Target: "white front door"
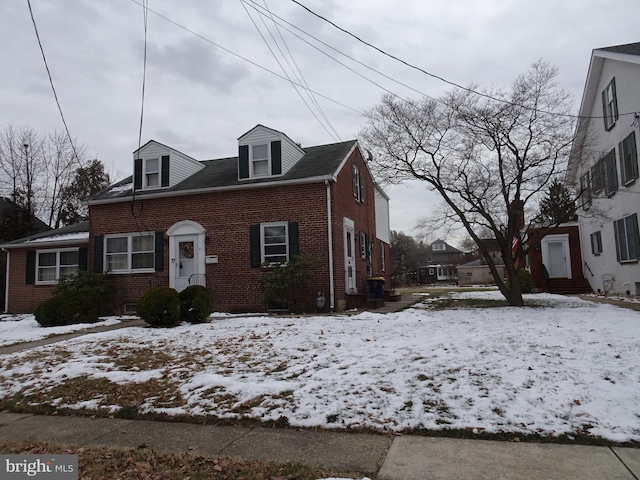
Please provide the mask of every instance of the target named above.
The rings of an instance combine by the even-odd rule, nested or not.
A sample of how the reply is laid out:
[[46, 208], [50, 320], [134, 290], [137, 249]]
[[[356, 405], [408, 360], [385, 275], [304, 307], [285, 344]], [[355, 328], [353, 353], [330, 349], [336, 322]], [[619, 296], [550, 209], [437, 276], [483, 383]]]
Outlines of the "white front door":
[[344, 234], [345, 256], [345, 287], [347, 293], [357, 293], [356, 286], [355, 254], [355, 236], [354, 223], [348, 219], [345, 218], [344, 223]]
[[198, 284], [200, 280], [197, 276], [197, 269], [198, 239], [197, 235], [181, 235], [175, 237], [175, 246], [176, 250], [174, 258], [176, 259], [175, 274], [175, 289], [179, 292], [185, 289], [191, 284]]
[[568, 235], [562, 234], [556, 235], [549, 235], [543, 238], [541, 243], [542, 247], [542, 257], [543, 263], [546, 268], [550, 278], [572, 278], [570, 264], [570, 255]]

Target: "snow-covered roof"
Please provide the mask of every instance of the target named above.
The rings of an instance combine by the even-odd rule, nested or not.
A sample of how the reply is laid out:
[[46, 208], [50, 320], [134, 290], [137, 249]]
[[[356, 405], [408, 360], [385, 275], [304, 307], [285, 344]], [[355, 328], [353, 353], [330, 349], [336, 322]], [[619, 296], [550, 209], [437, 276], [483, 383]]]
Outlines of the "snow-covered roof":
[[49, 246], [56, 246], [74, 244], [74, 245], [88, 243], [89, 237], [89, 221], [79, 222], [79, 223], [40, 233], [19, 239], [0, 245], [0, 248], [22, 248], [36, 245]]

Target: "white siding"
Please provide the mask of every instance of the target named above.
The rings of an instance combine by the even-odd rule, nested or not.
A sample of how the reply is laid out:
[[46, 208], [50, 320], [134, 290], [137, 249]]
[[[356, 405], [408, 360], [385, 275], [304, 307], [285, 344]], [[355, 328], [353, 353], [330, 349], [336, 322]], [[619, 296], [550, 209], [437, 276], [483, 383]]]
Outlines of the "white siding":
[[183, 180], [205, 167], [200, 162], [178, 151], [151, 140], [149, 143], [142, 147], [138, 155], [134, 154], [134, 160], [137, 158], [147, 159], [154, 158], [160, 158], [169, 154], [169, 188], [179, 183]]
[[376, 231], [376, 237], [380, 240], [388, 244], [391, 244], [390, 224], [389, 205], [388, 199], [380, 192], [380, 187], [376, 186], [375, 191], [375, 209]]
[[[618, 179], [618, 190], [609, 198], [603, 192], [593, 196], [592, 205], [588, 210], [579, 209], [579, 224], [583, 266], [583, 273], [595, 291], [605, 289], [605, 279], [613, 278], [612, 292], [623, 293], [628, 290], [633, 294], [640, 295], [640, 263], [621, 263], [617, 262], [614, 228], [614, 222], [635, 213], [640, 217], [640, 181], [636, 180], [632, 185], [622, 185], [618, 144], [635, 129], [636, 143], [640, 147], [640, 130], [632, 115], [622, 115], [627, 113], [640, 111], [640, 64], [624, 62], [605, 58], [599, 77], [591, 110], [582, 112], [582, 115], [594, 117], [588, 121], [585, 151], [581, 153], [580, 163], [577, 170], [576, 181], [578, 187], [580, 177], [608, 152], [615, 148]], [[604, 126], [601, 93], [615, 76], [616, 93], [619, 116], [614, 126], [607, 132]], [[602, 245], [602, 253], [594, 255], [591, 248], [591, 233], [601, 231]]]

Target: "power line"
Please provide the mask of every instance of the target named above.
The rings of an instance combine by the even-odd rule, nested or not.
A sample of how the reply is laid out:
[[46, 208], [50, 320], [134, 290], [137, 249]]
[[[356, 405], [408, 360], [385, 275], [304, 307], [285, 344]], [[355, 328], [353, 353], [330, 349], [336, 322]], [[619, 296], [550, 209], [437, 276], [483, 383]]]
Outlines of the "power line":
[[[591, 119], [604, 118], [604, 116], [584, 116], [539, 110], [534, 107], [523, 105], [503, 99], [481, 92], [469, 87], [465, 87], [459, 84], [427, 71], [422, 68], [408, 62], [362, 39], [356, 35], [323, 16], [313, 11], [301, 3], [297, 0], [290, 0], [311, 14], [336, 28], [337, 29], [355, 39], [359, 42], [398, 62], [410, 68], [462, 90], [494, 101], [505, 103], [509, 105], [536, 111], [547, 114], [570, 118], [585, 119]], [[621, 113], [619, 116], [632, 115], [638, 114], [637, 112]]]
[[75, 158], [80, 168], [82, 168], [82, 164], [79, 158], [65, 119], [57, 94], [52, 78], [52, 77], [46, 58], [39, 34], [31, 5], [30, 0], [27, 0], [29, 10], [36, 36], [43, 60], [58, 109], [73, 152]]
[[[230, 50], [202, 35], [152, 9], [147, 7], [148, 11], [168, 22], [207, 42], [224, 51], [246, 62], [271, 74], [285, 81], [290, 81], [289, 79], [245, 57]], [[331, 102], [361, 115], [363, 114], [363, 112], [338, 101], [333, 99], [314, 90], [311, 90], [314, 94]], [[130, 0], [136, 4], [143, 7], [137, 0]], [[302, 88], [304, 88], [302, 85], [296, 84]]]
[[[336, 139], [333, 135], [321, 121], [302, 95], [291, 78], [264, 36], [248, 10], [244, 2], [239, 0], [248, 16], [274, 58], [292, 86], [307, 108], [326, 132], [336, 141]], [[272, 34], [271, 36], [279, 49], [279, 47]], [[261, 17], [264, 26], [266, 27], [266, 25]], [[271, 35], [271, 31], [267, 28], [267, 29]], [[280, 52], [283, 54], [281, 49]]]

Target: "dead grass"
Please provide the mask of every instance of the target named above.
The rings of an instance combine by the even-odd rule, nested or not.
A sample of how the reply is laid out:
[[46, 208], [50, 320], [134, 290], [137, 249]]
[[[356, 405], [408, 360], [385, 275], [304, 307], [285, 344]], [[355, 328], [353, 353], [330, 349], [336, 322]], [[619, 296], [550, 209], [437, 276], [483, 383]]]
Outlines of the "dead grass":
[[313, 480], [332, 477], [359, 478], [347, 473], [290, 463], [283, 464], [271, 462], [251, 461], [226, 458], [208, 458], [191, 453], [163, 454], [143, 446], [127, 449], [95, 446], [87, 447], [79, 447], [48, 443], [0, 440], [0, 452], [6, 454], [79, 454], [79, 479], [90, 479], [186, 480]]

